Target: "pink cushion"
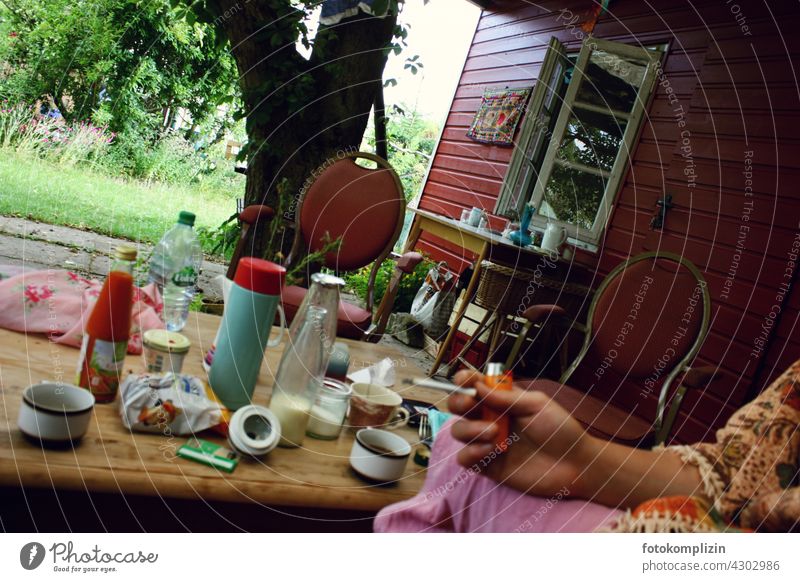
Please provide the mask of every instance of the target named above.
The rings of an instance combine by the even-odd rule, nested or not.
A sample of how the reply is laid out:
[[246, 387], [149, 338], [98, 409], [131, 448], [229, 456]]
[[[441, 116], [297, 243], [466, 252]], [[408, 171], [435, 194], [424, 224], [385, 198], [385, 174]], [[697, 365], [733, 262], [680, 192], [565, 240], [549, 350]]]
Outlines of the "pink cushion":
[[[372, 317], [370, 312], [356, 305], [340, 300], [337, 313], [337, 337], [360, 340], [371, 324]], [[285, 286], [282, 293], [282, 303], [288, 322], [292, 321], [308, 290], [298, 286]]]

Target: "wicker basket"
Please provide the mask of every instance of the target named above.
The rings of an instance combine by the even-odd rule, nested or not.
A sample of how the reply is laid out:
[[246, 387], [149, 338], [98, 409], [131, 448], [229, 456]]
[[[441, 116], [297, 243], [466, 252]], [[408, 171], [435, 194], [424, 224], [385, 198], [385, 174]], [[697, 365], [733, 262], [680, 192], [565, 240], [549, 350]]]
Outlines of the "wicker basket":
[[520, 315], [527, 307], [538, 304], [556, 303], [565, 309], [570, 315], [577, 316], [585, 299], [590, 291], [587, 287], [572, 283], [567, 283], [544, 276], [541, 271], [535, 271], [518, 267], [510, 267], [484, 260], [481, 265], [480, 278], [477, 291], [473, 302], [480, 307], [504, 315]]

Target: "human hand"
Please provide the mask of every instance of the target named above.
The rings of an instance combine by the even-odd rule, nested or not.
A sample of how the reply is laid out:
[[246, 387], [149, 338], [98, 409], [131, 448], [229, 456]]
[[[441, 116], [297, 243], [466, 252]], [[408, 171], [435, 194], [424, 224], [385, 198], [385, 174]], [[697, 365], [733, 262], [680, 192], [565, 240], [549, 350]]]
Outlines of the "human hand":
[[[461, 394], [451, 394], [448, 403], [451, 411], [462, 416], [452, 427], [452, 436], [466, 445], [458, 453], [458, 462], [465, 467], [476, 466], [482, 473], [503, 484], [532, 495], [549, 496], [566, 489], [570, 495], [585, 498], [589, 493], [582, 477], [595, 455], [595, 441], [567, 411], [542, 392], [528, 392], [515, 387], [510, 391], [491, 390], [484, 382], [484, 375], [461, 370], [454, 378], [456, 384], [475, 387], [477, 394], [475, 398]], [[480, 420], [481, 406], [488, 406], [510, 419], [510, 438], [507, 450], [501, 453], [495, 443], [498, 433], [496, 423]]]

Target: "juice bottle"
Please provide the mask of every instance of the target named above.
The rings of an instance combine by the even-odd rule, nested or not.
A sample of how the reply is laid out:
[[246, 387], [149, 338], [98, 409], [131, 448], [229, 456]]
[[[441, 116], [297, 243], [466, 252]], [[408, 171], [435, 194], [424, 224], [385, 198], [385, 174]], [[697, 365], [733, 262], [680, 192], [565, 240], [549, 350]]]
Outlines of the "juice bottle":
[[[493, 390], [512, 390], [513, 376], [511, 371], [504, 371], [504, 367], [502, 363], [491, 362], [487, 364], [485, 379], [485, 383]], [[508, 417], [491, 409], [486, 406], [482, 406], [482, 419], [494, 422], [498, 428], [498, 434], [495, 444], [499, 451], [505, 451], [508, 447], [508, 441], [510, 426]]]
[[110, 271], [87, 322], [78, 364], [78, 385], [91, 391], [98, 403], [112, 402], [116, 396], [118, 389], [130, 332], [133, 289], [133, 265], [137, 253], [136, 249], [126, 246], [116, 248]]

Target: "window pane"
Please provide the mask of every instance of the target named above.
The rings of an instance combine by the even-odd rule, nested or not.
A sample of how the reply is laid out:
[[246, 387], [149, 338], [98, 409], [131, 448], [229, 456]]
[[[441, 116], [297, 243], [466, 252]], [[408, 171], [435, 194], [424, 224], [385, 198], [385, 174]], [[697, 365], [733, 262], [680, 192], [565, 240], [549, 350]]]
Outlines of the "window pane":
[[561, 140], [557, 155], [560, 159], [579, 163], [589, 166], [611, 171], [624, 134], [627, 122], [611, 116], [576, 108], [568, 120], [564, 135]]
[[555, 165], [547, 184], [541, 206], [537, 211], [540, 215], [576, 225], [586, 229], [591, 229], [601, 204], [605, 187], [605, 181], [601, 176], [561, 166]]
[[588, 65], [577, 93], [576, 100], [598, 106], [625, 113], [630, 113], [633, 108], [638, 90], [642, 83], [646, 70], [646, 63], [599, 50], [594, 50], [590, 55]]

